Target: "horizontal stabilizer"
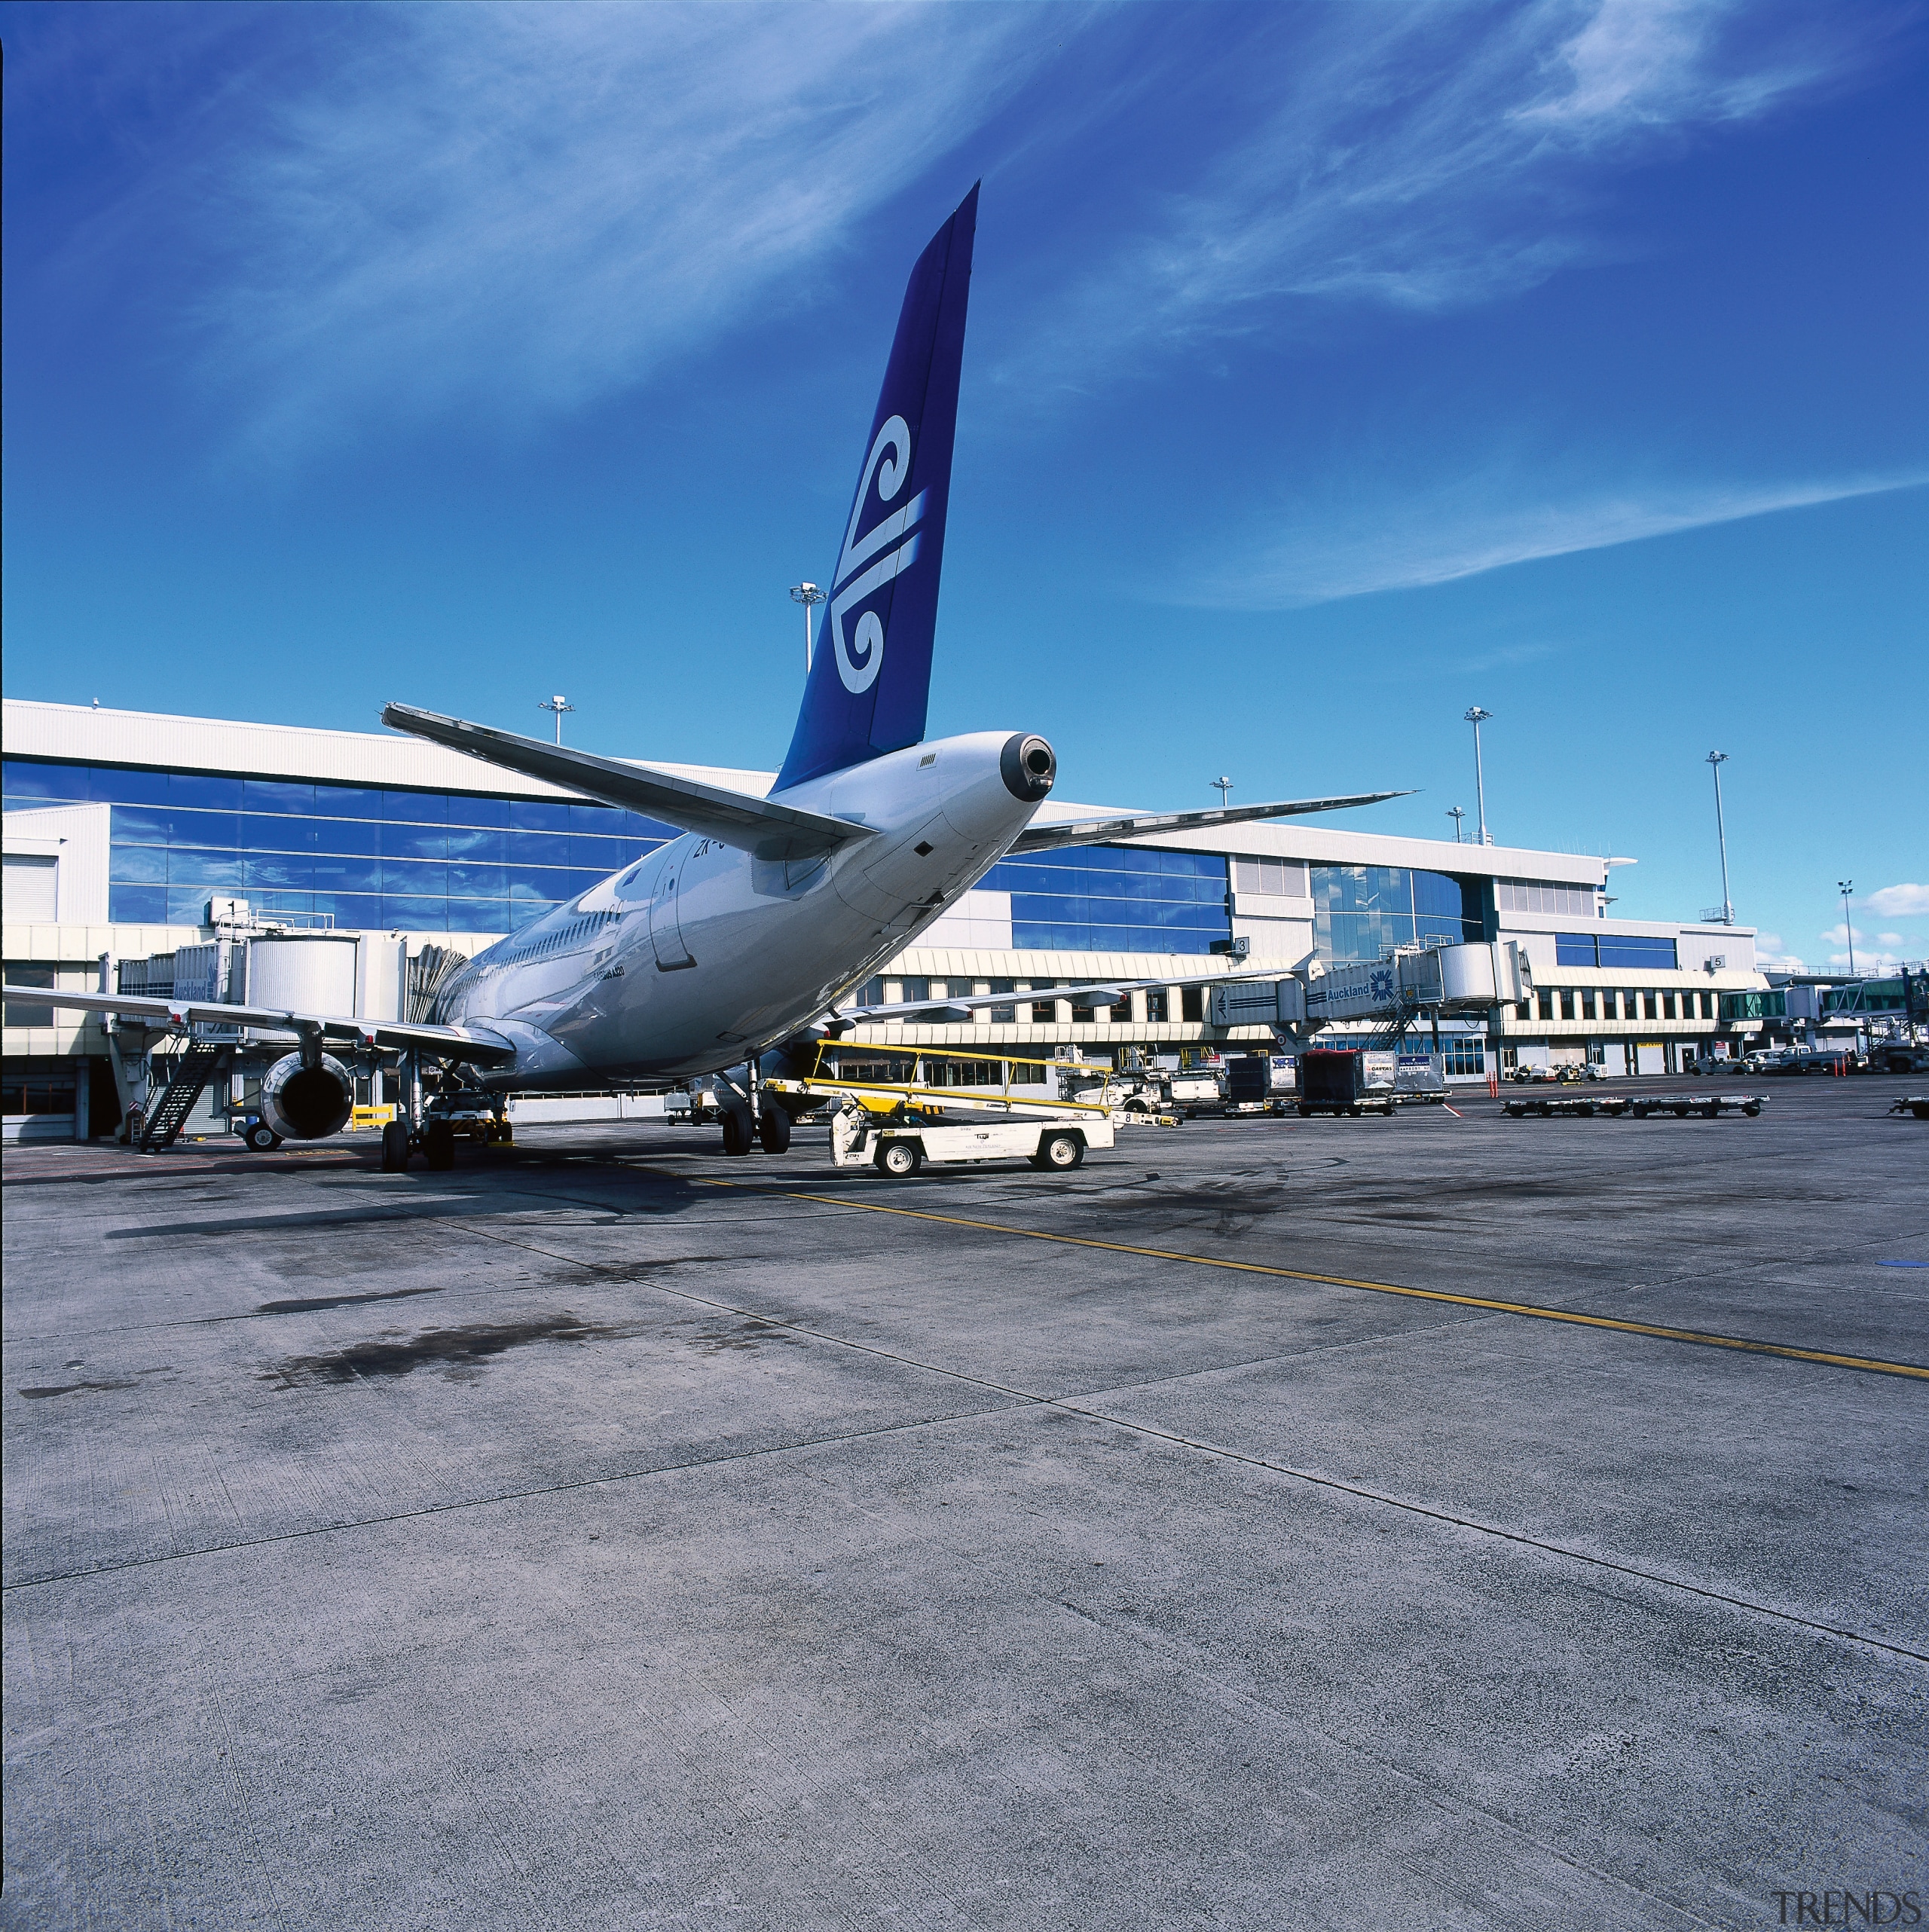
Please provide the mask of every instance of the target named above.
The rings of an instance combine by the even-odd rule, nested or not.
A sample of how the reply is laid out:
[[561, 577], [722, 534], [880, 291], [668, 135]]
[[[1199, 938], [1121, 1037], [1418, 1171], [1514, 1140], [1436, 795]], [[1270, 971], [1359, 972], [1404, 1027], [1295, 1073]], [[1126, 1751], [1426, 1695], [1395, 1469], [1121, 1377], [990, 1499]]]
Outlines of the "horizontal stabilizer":
[[1318, 799], [1213, 809], [1160, 815], [1133, 815], [1031, 826], [1021, 833], [1010, 850], [1010, 857], [1084, 844], [1108, 843], [1164, 833], [1188, 832], [1264, 820], [1356, 807], [1412, 793], [1399, 790]]
[[381, 714], [385, 724], [529, 777], [550, 782], [606, 804], [628, 809], [764, 857], [795, 857], [874, 836], [870, 829], [848, 821], [698, 781], [653, 767], [604, 757], [393, 702]]
[[287, 1010], [193, 1000], [87, 993], [6, 986], [5, 998], [136, 1018], [167, 1026], [199, 1023], [234, 1026], [286, 1035], [293, 1044], [311, 1033], [323, 1039], [394, 1049], [418, 1049], [448, 1060], [484, 1067], [507, 1065], [515, 1060], [517, 1048], [511, 1041], [485, 1029], [304, 1013]]

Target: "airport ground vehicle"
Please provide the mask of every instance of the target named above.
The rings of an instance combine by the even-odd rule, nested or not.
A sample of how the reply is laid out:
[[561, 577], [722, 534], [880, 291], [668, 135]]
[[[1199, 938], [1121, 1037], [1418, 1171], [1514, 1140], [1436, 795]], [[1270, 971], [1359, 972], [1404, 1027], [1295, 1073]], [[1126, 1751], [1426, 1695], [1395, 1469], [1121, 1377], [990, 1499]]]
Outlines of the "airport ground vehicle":
[[1734, 1109], [1752, 1117], [1759, 1114], [1767, 1100], [1764, 1095], [1747, 1093], [1702, 1093], [1691, 1095], [1592, 1096], [1554, 1096], [1509, 1099], [1503, 1109], [1510, 1117], [1591, 1117], [1596, 1114], [1646, 1118], [1655, 1114], [1713, 1118], [1726, 1110]]
[[1219, 1106], [1222, 1096], [1220, 1078], [1213, 1069], [1195, 1067], [1174, 1071], [1167, 1075], [1163, 1084], [1165, 1099], [1171, 1108], [1186, 1118], [1195, 1118], [1199, 1112]]
[[1680, 1070], [1685, 1074], [1695, 1076], [1729, 1075], [1736, 1070], [1737, 1062], [1731, 1056], [1720, 1055], [1701, 1055], [1684, 1058]]
[[1929, 1120], [1929, 1093], [1905, 1096], [1894, 1102], [1888, 1111], [1897, 1114], [1908, 1113], [1919, 1120]]
[[1299, 1063], [1300, 1090], [1296, 1110], [1303, 1118], [1322, 1111], [1356, 1117], [1371, 1111], [1392, 1117], [1396, 1104], [1396, 1055], [1364, 1049], [1312, 1049], [1301, 1054]]
[[1022, 1158], [1044, 1171], [1068, 1171], [1081, 1164], [1089, 1148], [1109, 1148], [1114, 1142], [1109, 1116], [1099, 1109], [1072, 1123], [1052, 1119], [952, 1117], [934, 1120], [877, 1115], [854, 1103], [833, 1116], [831, 1141], [833, 1164], [842, 1169], [870, 1163], [888, 1178], [909, 1178], [927, 1164], [972, 1163]]

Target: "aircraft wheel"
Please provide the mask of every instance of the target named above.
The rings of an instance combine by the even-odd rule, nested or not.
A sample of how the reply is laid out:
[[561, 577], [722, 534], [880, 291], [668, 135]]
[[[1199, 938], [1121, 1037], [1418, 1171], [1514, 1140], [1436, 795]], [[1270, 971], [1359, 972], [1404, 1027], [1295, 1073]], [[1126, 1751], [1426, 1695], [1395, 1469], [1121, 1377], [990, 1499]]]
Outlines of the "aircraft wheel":
[[446, 1171], [454, 1168], [455, 1154], [455, 1140], [452, 1126], [448, 1120], [437, 1120], [430, 1122], [423, 1132], [423, 1142], [426, 1166], [432, 1171]]
[[769, 1154], [781, 1154], [787, 1152], [791, 1145], [793, 1124], [790, 1117], [781, 1107], [766, 1107], [761, 1114], [759, 1136], [764, 1151]]
[[751, 1150], [752, 1136], [747, 1111], [735, 1107], [724, 1111], [721, 1117], [724, 1153], [729, 1156], [747, 1156]]
[[1083, 1142], [1078, 1136], [1068, 1133], [1054, 1133], [1046, 1139], [1040, 1149], [1041, 1163], [1050, 1169], [1068, 1170], [1081, 1164], [1086, 1151]]
[[406, 1123], [397, 1119], [385, 1123], [381, 1135], [381, 1168], [384, 1172], [402, 1172], [407, 1169], [411, 1154], [409, 1131]]
[[243, 1136], [244, 1142], [251, 1150], [258, 1152], [271, 1151], [281, 1145], [281, 1139], [266, 1123], [258, 1120], [249, 1125]]
[[1298, 1107], [1298, 1112], [1300, 1117], [1304, 1118], [1311, 1117], [1313, 1110], [1310, 1105], [1305, 1103], [1300, 1103]]
[[916, 1175], [922, 1165], [922, 1151], [916, 1142], [893, 1137], [882, 1142], [873, 1160], [879, 1172], [890, 1178], [908, 1178]]

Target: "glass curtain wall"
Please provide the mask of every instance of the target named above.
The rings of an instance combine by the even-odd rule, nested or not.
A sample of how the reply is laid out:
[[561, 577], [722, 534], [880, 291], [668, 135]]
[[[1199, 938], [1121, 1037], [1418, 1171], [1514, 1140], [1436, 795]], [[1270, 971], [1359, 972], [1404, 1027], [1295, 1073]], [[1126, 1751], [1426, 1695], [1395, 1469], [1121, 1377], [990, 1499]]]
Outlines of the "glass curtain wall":
[[5, 761], [5, 805], [8, 810], [84, 802], [107, 802], [111, 809], [109, 919], [115, 922], [199, 925], [210, 896], [239, 896], [267, 915], [331, 916], [338, 927], [504, 934], [526, 924], [677, 834], [675, 828], [628, 812], [592, 804], [10, 760]]
[[1154, 849], [1091, 846], [1001, 861], [980, 881], [979, 889], [1010, 893], [1013, 943], [1016, 949], [1201, 954], [1230, 937], [1227, 859], [1221, 855]]
[[1344, 964], [1375, 962], [1399, 946], [1477, 943], [1482, 936], [1481, 882], [1435, 873], [1389, 867], [1313, 865], [1310, 885], [1315, 909], [1315, 951], [1322, 961]]

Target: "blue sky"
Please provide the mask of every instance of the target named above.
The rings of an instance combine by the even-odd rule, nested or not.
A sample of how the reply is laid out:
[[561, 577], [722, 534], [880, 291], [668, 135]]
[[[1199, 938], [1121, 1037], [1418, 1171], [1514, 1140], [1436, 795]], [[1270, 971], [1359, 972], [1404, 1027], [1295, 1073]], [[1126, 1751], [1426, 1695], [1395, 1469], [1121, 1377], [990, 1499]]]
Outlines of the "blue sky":
[[931, 729], [1038, 729], [1058, 746], [1065, 796], [1169, 807], [1211, 804], [1222, 771], [1243, 799], [1411, 785], [1419, 795], [1336, 821], [1438, 836], [1474, 798], [1466, 707], [1486, 706], [1489, 820], [1498, 839], [1640, 859], [1613, 875], [1623, 915], [1689, 917], [1720, 900], [1707, 751], [1723, 748], [1734, 900], [1776, 952], [1823, 966], [1846, 955], [1837, 879], [1854, 877], [1858, 958], [1929, 954], [1924, 613], [1929, 607], [1928, 19], [1915, 6], [1672, 4], [604, 7], [5, 5], [5, 607], [8, 694], [367, 729], [390, 697], [539, 732], [542, 695], [567, 693], [572, 741], [613, 754], [774, 766], [787, 741], [803, 667], [791, 582], [829, 571], [909, 263], [973, 179], [984, 180]]

